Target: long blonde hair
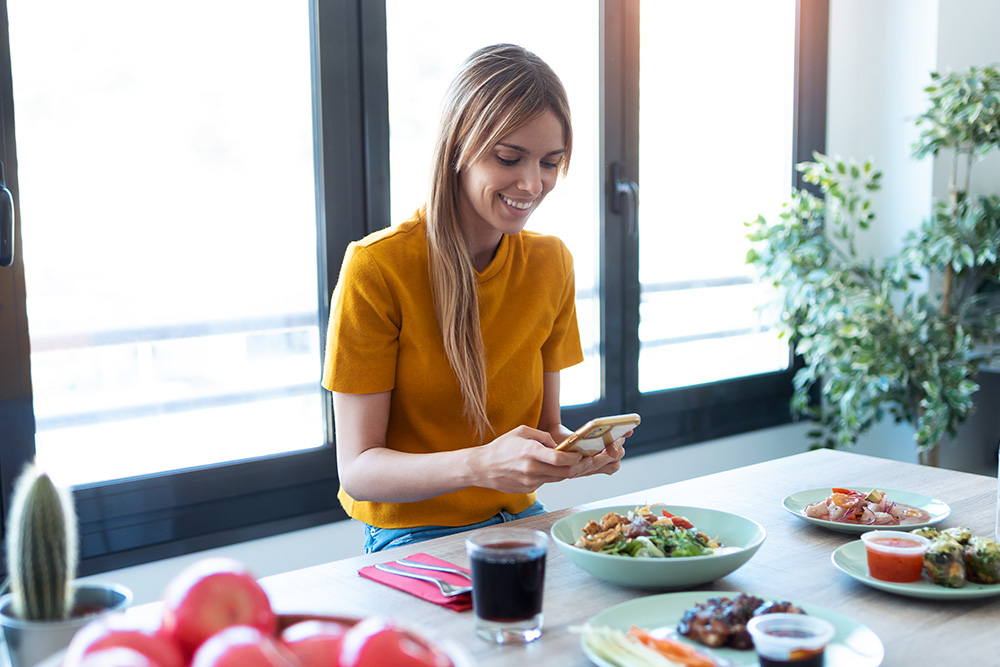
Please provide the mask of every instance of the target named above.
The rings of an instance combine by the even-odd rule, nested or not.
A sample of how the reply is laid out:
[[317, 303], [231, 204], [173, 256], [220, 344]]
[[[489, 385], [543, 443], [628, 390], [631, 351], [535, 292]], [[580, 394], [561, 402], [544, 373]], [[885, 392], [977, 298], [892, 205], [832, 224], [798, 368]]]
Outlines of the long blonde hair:
[[464, 403], [464, 414], [481, 438], [492, 432], [486, 408], [487, 381], [485, 351], [480, 327], [477, 279], [458, 217], [461, 169], [478, 161], [503, 138], [550, 110], [563, 122], [566, 152], [560, 158], [560, 171], [563, 175], [568, 168], [572, 145], [572, 132], [568, 99], [563, 85], [552, 69], [536, 55], [518, 46], [507, 44], [498, 44], [478, 50], [467, 59], [452, 83], [446, 96], [435, 152], [426, 211], [430, 272], [434, 305], [449, 362], [458, 379]]

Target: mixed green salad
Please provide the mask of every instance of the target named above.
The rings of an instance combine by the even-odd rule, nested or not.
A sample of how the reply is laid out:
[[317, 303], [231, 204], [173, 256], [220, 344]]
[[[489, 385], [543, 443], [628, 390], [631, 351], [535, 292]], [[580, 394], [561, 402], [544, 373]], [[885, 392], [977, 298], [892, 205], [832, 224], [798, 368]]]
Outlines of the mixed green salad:
[[625, 515], [614, 512], [607, 513], [599, 522], [591, 520], [582, 529], [583, 535], [575, 542], [574, 546], [601, 553], [641, 558], [673, 558], [711, 555], [722, 545], [697, 529], [685, 518], [674, 515], [661, 508], [657, 513], [654, 506], [647, 505], [639, 507]]

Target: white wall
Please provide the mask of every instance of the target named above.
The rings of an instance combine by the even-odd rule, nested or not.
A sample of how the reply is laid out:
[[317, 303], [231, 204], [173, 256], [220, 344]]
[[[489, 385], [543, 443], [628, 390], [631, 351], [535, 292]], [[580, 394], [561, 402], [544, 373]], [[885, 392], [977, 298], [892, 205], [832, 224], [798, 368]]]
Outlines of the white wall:
[[827, 154], [860, 160], [872, 159], [876, 168], [883, 171], [883, 187], [872, 200], [878, 217], [871, 229], [859, 238], [859, 252], [881, 257], [895, 250], [904, 233], [926, 218], [931, 206], [932, 163], [928, 160], [920, 162], [910, 159], [910, 147], [918, 135], [911, 118], [923, 110], [924, 96], [922, 90], [929, 80], [928, 73], [935, 69], [937, 0], [891, 0], [875, 2], [864, 0], [832, 0], [830, 15]]
[[[926, 107], [925, 88], [931, 71], [960, 71], [972, 65], [1000, 64], [1000, 39], [996, 38], [1000, 19], [1000, 3], [989, 0], [831, 0], [827, 152], [844, 158], [873, 159], [876, 167], [883, 171], [883, 188], [872, 201], [879, 218], [859, 240], [859, 251], [881, 257], [896, 252], [905, 233], [916, 228], [929, 216], [933, 197], [947, 198], [948, 158], [917, 160], [911, 157], [911, 147], [919, 132], [912, 119]], [[961, 429], [956, 443], [948, 443], [940, 449], [942, 466], [973, 471], [996, 470], [996, 447], [1000, 434], [1000, 378], [995, 374], [979, 378], [982, 389], [976, 396], [977, 412]], [[864, 438], [861, 449], [900, 460], [915, 460], [910, 428], [882, 423]], [[997, 192], [1000, 181], [1000, 152], [995, 151], [973, 171], [973, 192]]]
[[[909, 118], [923, 108], [923, 89], [931, 70], [953, 70], [1000, 61], [1000, 40], [995, 37], [1000, 21], [1000, 3], [993, 0], [831, 0], [828, 153], [863, 160], [871, 157], [884, 172], [885, 187], [875, 203], [881, 216], [864, 250], [874, 254], [891, 253], [905, 232], [919, 224], [929, 211], [932, 191], [941, 196], [940, 169], [933, 170], [929, 161], [920, 164], [908, 157], [916, 132]], [[621, 471], [613, 477], [598, 476], [542, 487], [538, 497], [551, 509], [572, 506], [609, 496], [803, 451], [807, 446], [805, 425], [791, 425], [625, 460]], [[243, 561], [260, 577], [362, 553], [363, 533], [356, 522], [338, 523], [98, 575], [88, 580], [114, 580], [134, 589], [137, 604], [158, 599], [167, 581], [185, 565], [209, 554], [229, 555]], [[961, 432], [958, 445], [942, 450], [942, 466], [996, 474], [995, 442], [1000, 432], [1000, 383], [995, 376], [986, 383], [980, 411]], [[858, 452], [915, 462], [911, 429], [882, 423], [861, 442]], [[989, 165], [977, 167], [976, 178], [981, 187], [995, 189], [1000, 180], [1000, 156], [994, 155]]]

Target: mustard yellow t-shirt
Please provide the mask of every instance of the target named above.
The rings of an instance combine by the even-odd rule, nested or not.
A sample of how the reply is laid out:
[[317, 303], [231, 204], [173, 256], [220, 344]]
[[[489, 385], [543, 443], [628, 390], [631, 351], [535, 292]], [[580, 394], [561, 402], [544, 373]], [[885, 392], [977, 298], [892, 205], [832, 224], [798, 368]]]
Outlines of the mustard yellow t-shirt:
[[[457, 450], [483, 444], [464, 416], [460, 387], [447, 359], [432, 301], [424, 216], [420, 212], [401, 225], [376, 232], [348, 247], [332, 302], [322, 386], [341, 393], [365, 394], [392, 391], [385, 445], [396, 450], [415, 453]], [[522, 424], [537, 427], [543, 399], [543, 371], [557, 371], [583, 361], [575, 310], [575, 286], [571, 253], [558, 238], [526, 231], [513, 236], [504, 235], [493, 262], [478, 276], [481, 328], [486, 352], [488, 384], [487, 413], [495, 432], [487, 441]], [[535, 494], [510, 494], [479, 487], [471, 487], [429, 499], [406, 503], [357, 502], [340, 489], [339, 498], [349, 516], [381, 528], [402, 528], [431, 525], [460, 526], [484, 520], [503, 510], [517, 514], [535, 502]]]

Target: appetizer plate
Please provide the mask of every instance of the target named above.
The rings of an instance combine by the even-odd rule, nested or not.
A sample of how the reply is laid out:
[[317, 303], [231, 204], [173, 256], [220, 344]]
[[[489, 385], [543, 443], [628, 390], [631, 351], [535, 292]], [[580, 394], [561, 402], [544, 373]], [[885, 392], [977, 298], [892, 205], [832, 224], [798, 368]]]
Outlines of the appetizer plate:
[[596, 577], [620, 585], [659, 590], [673, 590], [688, 589], [726, 576], [747, 562], [759, 549], [767, 534], [761, 524], [742, 516], [712, 509], [657, 504], [650, 507], [658, 514], [664, 509], [693, 523], [695, 529], [716, 539], [724, 546], [732, 548], [729, 552], [704, 556], [669, 558], [638, 558], [593, 552], [572, 545], [582, 534], [583, 527], [590, 520], [598, 521], [609, 512], [625, 514], [636, 509], [635, 505], [608, 507], [580, 512], [564, 517], [553, 524], [551, 531], [552, 538], [564, 555], [576, 565]]
[[861, 540], [856, 540], [840, 547], [834, 551], [831, 558], [834, 566], [858, 581], [874, 588], [905, 596], [938, 600], [964, 600], [996, 596], [1000, 595], [1000, 584], [991, 585], [968, 582], [961, 588], [949, 588], [935, 584], [924, 575], [918, 582], [908, 583], [887, 582], [873, 578], [868, 574], [867, 557], [864, 545]]
[[[908, 530], [934, 525], [948, 517], [951, 511], [949, 505], [940, 500], [916, 493], [879, 488], [886, 493], [890, 500], [924, 510], [930, 515], [930, 519], [925, 522], [896, 525], [863, 525], [838, 522], [810, 517], [805, 514], [805, 507], [811, 503], [824, 500], [831, 494], [831, 487], [801, 491], [787, 496], [781, 501], [785, 509], [795, 516], [809, 523], [836, 531], [859, 534], [872, 530]], [[862, 486], [846, 488], [871, 488]]]
[[[739, 592], [693, 591], [655, 595], [634, 599], [611, 607], [593, 616], [587, 623], [593, 627], [608, 627], [626, 632], [633, 625], [650, 631], [656, 636], [669, 638], [687, 643], [720, 661], [728, 660], [733, 665], [759, 665], [755, 650], [709, 649], [676, 633], [677, 624], [687, 609], [712, 597], [737, 597]], [[792, 602], [811, 615], [827, 620], [835, 626], [835, 636], [825, 650], [825, 666], [830, 667], [874, 667], [881, 664], [884, 656], [884, 645], [873, 631], [847, 616], [821, 607], [792, 600]], [[593, 663], [602, 667], [617, 667], [593, 653], [581, 638], [582, 650]]]

